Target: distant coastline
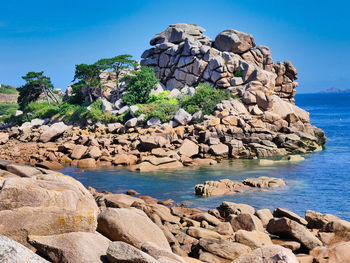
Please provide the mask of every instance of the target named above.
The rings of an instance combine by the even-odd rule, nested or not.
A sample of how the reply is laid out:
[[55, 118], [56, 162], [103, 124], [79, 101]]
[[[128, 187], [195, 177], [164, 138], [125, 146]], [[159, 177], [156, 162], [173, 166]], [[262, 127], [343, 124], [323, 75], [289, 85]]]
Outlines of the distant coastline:
[[320, 93], [346, 93], [350, 92], [350, 89], [344, 89], [334, 88], [330, 88], [325, 90], [320, 91]]

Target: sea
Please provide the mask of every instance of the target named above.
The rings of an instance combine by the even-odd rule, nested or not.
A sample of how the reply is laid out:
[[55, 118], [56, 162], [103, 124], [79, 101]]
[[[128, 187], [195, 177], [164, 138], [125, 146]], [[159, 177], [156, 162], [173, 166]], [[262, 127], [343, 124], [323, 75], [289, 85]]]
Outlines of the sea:
[[[249, 204], [257, 209], [268, 208], [272, 210], [278, 207], [285, 208], [303, 216], [306, 210], [312, 210], [336, 215], [345, 220], [350, 220], [350, 93], [320, 93], [318, 94], [302, 94], [296, 95], [296, 104], [310, 113], [311, 123], [325, 131], [327, 142], [324, 151], [304, 155], [305, 161], [297, 163], [287, 163], [270, 166], [260, 166], [258, 160], [237, 160], [225, 161], [215, 166], [196, 168], [187, 168], [176, 170], [169, 170], [153, 172], [132, 172], [122, 168], [110, 168], [86, 170], [82, 173], [77, 172], [75, 168], [67, 167], [62, 172], [72, 176], [82, 182], [86, 187], [91, 186], [100, 191], [106, 190], [115, 193], [123, 193], [130, 189], [135, 190], [143, 195], [149, 195], [160, 200], [172, 199], [177, 203], [181, 203], [189, 207], [204, 209], [214, 208], [218, 206], [224, 201]], [[201, 184], [208, 180], [217, 180], [227, 178], [233, 180], [239, 180], [261, 176], [265, 176], [281, 178], [286, 181], [286, 187], [270, 190], [258, 190], [217, 197], [196, 197], [194, 189], [196, 184]]]

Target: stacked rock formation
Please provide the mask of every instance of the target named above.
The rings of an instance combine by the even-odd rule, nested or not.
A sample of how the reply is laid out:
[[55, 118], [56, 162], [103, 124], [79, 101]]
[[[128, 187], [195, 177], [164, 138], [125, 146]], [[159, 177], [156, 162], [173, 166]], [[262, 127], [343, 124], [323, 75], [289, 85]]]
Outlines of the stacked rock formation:
[[185, 24], [175, 24], [169, 26], [166, 30], [154, 36], [149, 43], [154, 47], [145, 51], [142, 55], [141, 65], [153, 67], [157, 76], [168, 89], [181, 88], [185, 86], [195, 86], [200, 82], [208, 82], [217, 88], [229, 88], [234, 90], [249, 91], [249, 83], [255, 81], [259, 81], [259, 89], [266, 93], [269, 91], [274, 93], [283, 98], [293, 102], [293, 98], [295, 94], [295, 89], [298, 85], [296, 81], [297, 70], [290, 61], [273, 63], [270, 50], [267, 46], [256, 46], [253, 36], [248, 34], [231, 29], [225, 30], [216, 36], [214, 41], [203, 34], [205, 30], [197, 25]]

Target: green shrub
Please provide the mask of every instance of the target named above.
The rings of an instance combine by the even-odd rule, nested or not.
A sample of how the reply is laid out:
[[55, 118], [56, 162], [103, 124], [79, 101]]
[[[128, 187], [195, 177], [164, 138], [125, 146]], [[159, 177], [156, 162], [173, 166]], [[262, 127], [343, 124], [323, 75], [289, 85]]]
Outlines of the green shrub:
[[237, 77], [242, 77], [242, 72], [241, 68], [236, 68], [238, 69], [234, 72], [234, 76]]
[[209, 84], [200, 83], [193, 97], [188, 97], [184, 99], [182, 103], [185, 110], [192, 114], [201, 109], [204, 115], [213, 113], [215, 106], [223, 100], [229, 99], [231, 96], [229, 91], [216, 89], [212, 88]]
[[140, 109], [136, 112], [137, 117], [138, 116], [142, 114], [145, 114], [145, 121], [146, 121], [153, 117], [158, 118], [163, 122], [166, 122], [173, 118], [176, 112], [179, 108], [179, 104], [178, 100], [166, 100], [164, 101], [159, 103], [155, 103], [140, 105]]
[[133, 76], [127, 76], [127, 78], [130, 78], [128, 83], [126, 87], [126, 94], [125, 92], [122, 99], [125, 104], [129, 105], [142, 104], [146, 103], [149, 98], [150, 90], [160, 81], [156, 77], [153, 69], [148, 67], [141, 67], [141, 71], [132, 71]]

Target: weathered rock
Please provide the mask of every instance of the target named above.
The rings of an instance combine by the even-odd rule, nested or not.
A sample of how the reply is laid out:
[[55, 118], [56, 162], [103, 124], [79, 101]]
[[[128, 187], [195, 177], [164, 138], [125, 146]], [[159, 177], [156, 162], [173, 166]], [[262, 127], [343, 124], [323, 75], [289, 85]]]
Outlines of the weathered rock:
[[218, 207], [217, 208], [220, 213], [220, 215], [224, 218], [228, 217], [230, 214], [237, 215], [241, 214], [242, 213], [254, 214], [255, 213], [255, 209], [251, 206], [244, 204], [240, 204], [231, 202], [227, 202], [225, 201]]
[[275, 234], [281, 237], [286, 237], [295, 239], [303, 244], [307, 248], [311, 250], [316, 247], [322, 245], [322, 242], [316, 237], [304, 226], [288, 218], [284, 217], [283, 218], [275, 219], [270, 220], [267, 226], [267, 231], [272, 234]]
[[75, 263], [82, 262], [89, 262], [93, 263], [98, 262], [105, 262], [106, 252], [111, 241], [98, 233], [78, 232], [73, 232], [56, 235], [48, 236], [29, 236], [29, 243], [35, 247], [40, 253], [56, 263], [65, 262]]
[[63, 123], [64, 122], [60, 122], [52, 125], [42, 133], [40, 137], [40, 141], [45, 143], [50, 141], [58, 137], [68, 130], [68, 126]]
[[273, 216], [270, 210], [268, 209], [259, 209], [261, 210], [257, 210], [255, 214], [261, 221], [263, 225], [263, 227], [266, 227], [269, 222], [273, 217]]
[[5, 236], [1, 235], [0, 236], [0, 260], [5, 263], [26, 263], [24, 262], [33, 263], [48, 263], [48, 261], [42, 258], [36, 254], [32, 251], [21, 244]]
[[156, 259], [138, 249], [131, 245], [127, 243], [119, 241], [114, 241], [116, 242], [111, 242], [106, 253], [107, 253], [107, 258], [109, 263], [121, 263], [119, 262], [128, 263], [135, 263], [133, 262], [142, 263], [159, 263]]
[[299, 263], [297, 259], [291, 250], [282, 247], [277, 245], [269, 245], [271, 246], [266, 246], [262, 248], [258, 248], [249, 254], [243, 257], [232, 262], [233, 263]]
[[88, 148], [89, 147], [87, 147], [83, 145], [76, 145], [73, 150], [70, 157], [73, 159], [77, 159], [78, 160], [82, 158], [86, 152]]
[[127, 154], [117, 154], [112, 163], [116, 165], [132, 165], [136, 164], [138, 159], [135, 155]]
[[344, 220], [338, 219], [339, 220], [335, 220], [328, 223], [324, 226], [324, 230], [327, 232], [350, 232], [350, 222]]
[[327, 248], [323, 247], [318, 247], [310, 251], [310, 255], [314, 257], [315, 258], [315, 262], [324, 263], [345, 263], [349, 262], [350, 256], [350, 242], [341, 242], [336, 244], [335, 244]]
[[279, 245], [289, 249], [293, 251], [296, 251], [300, 249], [301, 248], [301, 244], [299, 242], [287, 239], [278, 239], [274, 238], [276, 239], [272, 239], [272, 243], [276, 245]]
[[182, 125], [186, 125], [187, 124], [191, 121], [192, 117], [191, 114], [190, 114], [183, 109], [179, 109], [176, 113], [174, 117], [175, 120]]
[[179, 149], [179, 154], [186, 156], [191, 157], [198, 154], [199, 150], [199, 148], [197, 144], [190, 140], [186, 139], [184, 141]]
[[8, 142], [9, 138], [9, 134], [7, 133], [5, 133], [1, 132], [0, 135], [0, 144], [6, 144]]
[[198, 227], [191, 227], [187, 230], [187, 234], [193, 237], [198, 239], [203, 238], [221, 239], [222, 237], [221, 235], [216, 232], [206, 229]]
[[260, 247], [273, 244], [269, 236], [263, 232], [254, 230], [253, 231], [239, 230], [235, 233], [235, 241], [244, 245], [248, 246], [253, 249]]
[[279, 217], [277, 218], [284, 217], [285, 217], [295, 221], [303, 225], [307, 225], [308, 223], [305, 219], [292, 212], [282, 208], [278, 208], [274, 210], [273, 215], [275, 217]]
[[251, 250], [248, 246], [239, 243], [231, 242], [225, 240], [215, 239], [202, 238], [201, 240], [200, 238], [199, 244], [202, 248], [211, 253], [225, 259], [234, 260], [252, 251]]
[[228, 51], [239, 54], [243, 53], [256, 45], [255, 44], [253, 37], [250, 35], [245, 33], [230, 29], [227, 30], [225, 30], [219, 34], [217, 36], [214, 43], [214, 47], [221, 51]]
[[234, 232], [230, 223], [228, 222], [222, 222], [214, 228], [213, 231], [217, 232], [222, 235], [226, 235], [231, 236], [235, 233]]
[[30, 177], [41, 174], [41, 173], [38, 169], [31, 167], [14, 163], [8, 163], [10, 164], [6, 165], [6, 170], [11, 173], [15, 174], [21, 177]]
[[242, 181], [242, 183], [249, 186], [261, 188], [276, 187], [281, 186], [285, 186], [285, 181], [284, 183], [283, 179], [270, 177], [262, 176], [261, 177], [255, 178], [248, 178]]
[[220, 220], [213, 216], [207, 213], [198, 213], [200, 214], [196, 214], [189, 217], [192, 219], [200, 222], [205, 221], [206, 221], [210, 224], [216, 226], [220, 224], [221, 222]]
[[106, 208], [98, 217], [98, 225], [97, 230], [104, 235], [113, 241], [122, 241], [130, 244], [139, 249], [146, 242], [152, 242], [161, 248], [170, 250], [170, 246], [161, 229], [149, 219], [143, 211], [133, 208]]
[[257, 230], [258, 231], [264, 231], [263, 226], [259, 218], [252, 214], [242, 213], [241, 214], [232, 216], [230, 220], [230, 222], [234, 231], [235, 232], [241, 229], [249, 231]]
[[150, 255], [154, 258], [158, 260], [165, 259], [169, 260], [171, 262], [186, 263], [186, 261], [181, 257], [166, 249], [159, 248], [159, 247], [154, 244], [150, 242], [146, 242], [146, 243], [142, 245], [142, 251], [143, 251]]
[[80, 168], [95, 168], [96, 166], [96, 160], [92, 158], [84, 158], [86, 159], [82, 159], [78, 160], [77, 167]]
[[129, 195], [123, 194], [108, 194], [104, 195], [98, 200], [103, 201], [104, 201], [107, 207], [122, 208], [131, 207], [131, 206], [134, 202], [145, 203], [144, 200]]
[[0, 191], [0, 233], [10, 237], [19, 242], [29, 247], [27, 240], [27, 235], [53, 235], [76, 231], [89, 232], [94, 232], [96, 228], [98, 208], [94, 199], [90, 193], [81, 183], [70, 177], [57, 173], [52, 173], [33, 176], [30, 178], [10, 178], [2, 179], [2, 183], [3, 187]]
[[305, 213], [305, 218], [308, 224], [307, 225], [308, 228], [314, 228], [321, 229], [325, 227], [328, 223], [334, 221], [339, 220], [339, 218], [333, 215], [329, 214], [321, 214], [321, 213], [310, 210], [307, 210]]
[[220, 143], [221, 144], [211, 145], [210, 148], [211, 149], [209, 149], [212, 154], [216, 156], [224, 156], [228, 154], [229, 152], [229, 147], [227, 145]]
[[52, 170], [60, 170], [64, 168], [60, 163], [53, 161], [44, 161], [40, 163], [37, 163], [36, 166], [39, 167]]

